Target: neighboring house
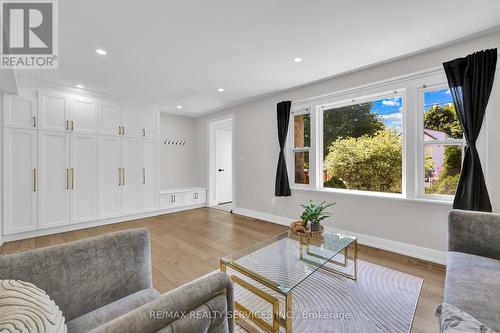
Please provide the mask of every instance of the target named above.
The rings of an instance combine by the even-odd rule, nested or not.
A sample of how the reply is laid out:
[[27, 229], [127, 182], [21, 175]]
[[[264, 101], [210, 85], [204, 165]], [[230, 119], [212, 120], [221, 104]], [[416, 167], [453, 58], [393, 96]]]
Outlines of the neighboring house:
[[[439, 144], [435, 144], [433, 145], [427, 145], [425, 148], [425, 156], [430, 156], [434, 165], [434, 169], [431, 177], [426, 180], [426, 185], [428, 186], [433, 182], [438, 180], [439, 175], [443, 169], [445, 145]], [[429, 129], [424, 129], [424, 141], [426, 142], [437, 141], [447, 140], [450, 136], [446, 133], [441, 131]]]

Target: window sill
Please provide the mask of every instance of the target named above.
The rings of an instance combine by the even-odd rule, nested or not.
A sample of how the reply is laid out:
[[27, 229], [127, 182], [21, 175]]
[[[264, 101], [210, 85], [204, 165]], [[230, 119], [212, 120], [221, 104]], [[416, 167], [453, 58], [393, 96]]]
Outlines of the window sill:
[[359, 191], [351, 190], [327, 189], [323, 188], [319, 189], [307, 187], [295, 186], [291, 186], [291, 190], [306, 191], [322, 193], [329, 193], [348, 196], [355, 197], [366, 197], [380, 199], [384, 199], [400, 201], [422, 203], [429, 204], [446, 206], [451, 207], [453, 202], [449, 200], [430, 198], [408, 198], [400, 194], [387, 193], [375, 192]]

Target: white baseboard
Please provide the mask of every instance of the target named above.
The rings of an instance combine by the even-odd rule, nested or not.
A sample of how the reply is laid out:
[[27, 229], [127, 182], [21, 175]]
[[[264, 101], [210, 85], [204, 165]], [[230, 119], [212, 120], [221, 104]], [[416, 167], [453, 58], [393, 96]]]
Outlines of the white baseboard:
[[[443, 251], [427, 248], [411, 244], [395, 241], [382, 238], [339, 229], [333, 228], [328, 228], [331, 231], [352, 235], [357, 237], [360, 244], [388, 251], [435, 263], [445, 265], [447, 253]], [[237, 207], [233, 207], [233, 212], [237, 214], [286, 226], [296, 220], [271, 214], [256, 211]]]
[[87, 228], [112, 224], [150, 217], [183, 211], [198, 208], [205, 207], [207, 204], [198, 204], [194, 205], [165, 209], [161, 209], [152, 211], [106, 219], [102, 219], [89, 222], [74, 224], [51, 228], [8, 235], [3, 235], [3, 243], [7, 242], [54, 234]]

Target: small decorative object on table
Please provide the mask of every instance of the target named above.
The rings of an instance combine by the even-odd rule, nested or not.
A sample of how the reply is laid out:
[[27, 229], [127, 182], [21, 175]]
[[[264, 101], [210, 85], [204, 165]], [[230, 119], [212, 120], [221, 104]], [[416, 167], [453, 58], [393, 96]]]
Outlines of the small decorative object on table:
[[292, 231], [298, 234], [310, 237], [314, 237], [321, 236], [323, 232], [323, 227], [320, 222], [326, 218], [331, 216], [331, 213], [326, 210], [336, 203], [329, 203], [323, 202], [319, 204], [311, 200], [308, 204], [302, 204], [301, 206], [304, 210], [300, 217], [302, 221], [298, 221], [291, 223], [290, 227]]

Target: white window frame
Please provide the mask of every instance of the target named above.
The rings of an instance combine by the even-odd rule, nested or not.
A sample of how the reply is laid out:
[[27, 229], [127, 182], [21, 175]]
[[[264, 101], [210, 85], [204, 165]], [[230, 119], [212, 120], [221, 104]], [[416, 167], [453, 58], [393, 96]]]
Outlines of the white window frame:
[[424, 96], [426, 92], [435, 91], [445, 89], [449, 89], [448, 85], [444, 82], [434, 84], [418, 86], [418, 103], [417, 112], [418, 116], [417, 123], [417, 182], [417, 197], [422, 199], [446, 201], [453, 201], [454, 195], [434, 194], [429, 194], [425, 193], [425, 145], [435, 145], [439, 144], [446, 145], [460, 145], [462, 152], [462, 160], [463, 162], [465, 143], [465, 138], [459, 139], [453, 139], [429, 141], [424, 141], [424, 124], [425, 102]]
[[[291, 183], [293, 188], [303, 188], [308, 189], [313, 187], [314, 183], [312, 175], [316, 173], [312, 170], [315, 163], [313, 161], [312, 147], [314, 146], [313, 139], [313, 127], [314, 125], [313, 112], [311, 112], [311, 106], [307, 106], [305, 107], [293, 108], [291, 114], [289, 122], [288, 144], [288, 148], [289, 154], [287, 161], [289, 176], [289, 180], [291, 177]], [[295, 148], [295, 133], [294, 122], [295, 116], [306, 115], [304, 114], [309, 114], [310, 118], [310, 129], [311, 133], [309, 133], [310, 139], [310, 147]], [[309, 152], [309, 184], [295, 183], [295, 152]]]
[[[405, 161], [406, 151], [406, 112], [407, 108], [406, 101], [406, 94], [404, 88], [391, 90], [376, 93], [347, 99], [338, 101], [326, 101], [319, 106], [318, 105], [319, 133], [318, 141], [319, 173], [317, 177], [319, 180], [318, 188], [323, 191], [344, 193], [367, 194], [379, 196], [402, 197], [406, 197], [406, 165]], [[402, 115], [402, 123], [401, 127], [402, 133], [402, 192], [400, 193], [385, 192], [358, 190], [330, 188], [323, 185], [324, 181], [323, 164], [324, 159], [323, 146], [324, 111], [336, 108], [381, 100], [389, 98], [401, 98], [402, 101], [401, 106], [403, 108]]]
[[[446, 76], [441, 66], [400, 76], [345, 89], [319, 96], [292, 101], [292, 112], [299, 112], [308, 108], [311, 115], [311, 146], [309, 150], [310, 166], [309, 175], [311, 183], [307, 185], [294, 183], [294, 162], [291, 148], [293, 144], [293, 117], [290, 121], [289, 134], [286, 147], [287, 169], [292, 190], [302, 190], [329, 193], [333, 195], [340, 195], [368, 197], [379, 197], [388, 199], [431, 203], [439, 205], [451, 206], [453, 196], [446, 196], [431, 194], [425, 194], [424, 171], [425, 162], [423, 148], [423, 90], [430, 90], [447, 87]], [[366, 98], [377, 99], [383, 97], [385, 92], [389, 93], [399, 91], [403, 96], [403, 167], [402, 194], [324, 188], [322, 185], [323, 181], [322, 170], [323, 158], [322, 154], [323, 136], [322, 131], [323, 121], [322, 106], [341, 105], [341, 103], [352, 103], [353, 97], [357, 104]], [[488, 182], [488, 147], [487, 143], [488, 131], [487, 120], [488, 114], [486, 114], [482, 129], [477, 141], [477, 146], [486, 180]]]

